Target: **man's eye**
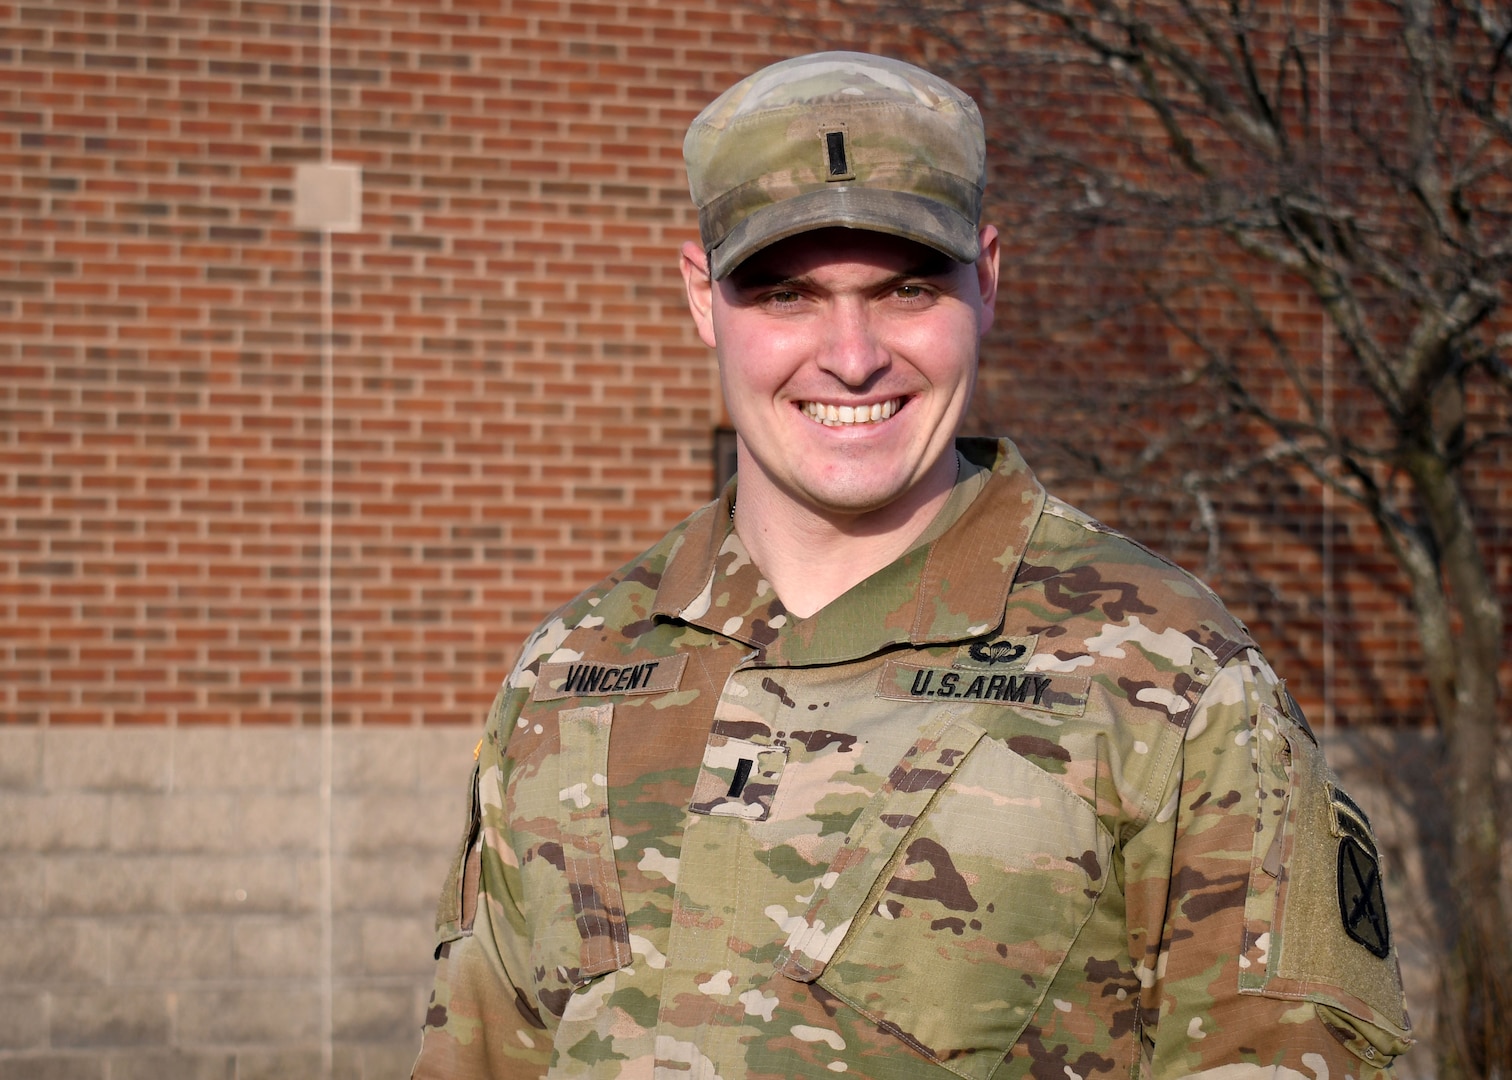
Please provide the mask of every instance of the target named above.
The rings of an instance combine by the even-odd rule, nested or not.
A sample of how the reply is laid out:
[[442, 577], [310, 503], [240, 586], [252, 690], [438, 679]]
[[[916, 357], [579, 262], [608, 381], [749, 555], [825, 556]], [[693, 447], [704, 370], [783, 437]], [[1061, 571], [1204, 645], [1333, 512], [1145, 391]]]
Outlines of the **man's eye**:
[[896, 287], [894, 294], [898, 299], [909, 301], [915, 301], [923, 299], [927, 296], [927, 291], [924, 286], [916, 284], [904, 284]]
[[767, 294], [767, 302], [779, 306], [785, 306], [796, 304], [802, 298], [797, 290], [779, 290]]

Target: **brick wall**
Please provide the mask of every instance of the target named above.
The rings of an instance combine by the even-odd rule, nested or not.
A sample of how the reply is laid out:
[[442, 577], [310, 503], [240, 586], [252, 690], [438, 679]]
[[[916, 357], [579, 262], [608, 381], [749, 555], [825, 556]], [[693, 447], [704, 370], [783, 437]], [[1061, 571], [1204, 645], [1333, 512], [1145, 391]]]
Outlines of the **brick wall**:
[[[330, 529], [335, 720], [342, 723], [471, 722], [482, 713], [521, 636], [541, 614], [648, 544], [711, 492], [710, 433], [720, 410], [710, 361], [687, 325], [673, 251], [697, 229], [680, 166], [680, 131], [717, 88], [769, 55], [732, 14], [698, 2], [634, 8], [556, 3], [365, 3], [333, 7], [325, 69], [318, 4], [187, 1], [164, 5], [77, 2], [0, 4], [0, 584], [6, 652], [0, 715], [21, 723], [307, 723], [319, 719], [322, 527]], [[294, 168], [329, 157], [362, 167], [363, 227], [331, 236], [294, 226]]]
[[[680, 134], [695, 110], [740, 73], [787, 52], [890, 33], [833, 19], [797, 26], [702, 0], [639, 6], [555, 2], [381, 3], [321, 5], [192, 0], [154, 6], [81, 1], [0, 4], [0, 647], [0, 719], [23, 723], [317, 723], [326, 704], [338, 724], [474, 722], [537, 617], [646, 545], [711, 491], [710, 432], [722, 413], [709, 359], [687, 324], [673, 252], [696, 229], [680, 166]], [[1328, 680], [1352, 717], [1417, 722], [1425, 710], [1400, 580], [1367, 522], [1342, 510], [1332, 532], [1339, 611], [1320, 610], [1320, 494], [1280, 476], [1277, 490], [1231, 500], [1226, 561], [1212, 573], [1314, 708]], [[1011, 245], [999, 332], [989, 344], [978, 430], [1013, 433], [1048, 470], [1067, 414], [1055, 392], [1171, 355], [1171, 333], [1146, 312], [1087, 334], [1065, 330], [1119, 252], [1034, 250]], [[296, 227], [295, 167], [330, 159], [362, 170], [362, 227], [346, 234]], [[1188, 507], [1097, 499], [1097, 488], [1072, 482], [1063, 489], [1118, 524], [1201, 567]], [[1480, 480], [1502, 583], [1512, 589], [1512, 514], [1497, 496], [1512, 479], [1512, 456], [1500, 446]], [[1319, 670], [1324, 617], [1340, 643], [1334, 671]], [[1317, 353], [1316, 321], [1298, 308], [1304, 356]]]

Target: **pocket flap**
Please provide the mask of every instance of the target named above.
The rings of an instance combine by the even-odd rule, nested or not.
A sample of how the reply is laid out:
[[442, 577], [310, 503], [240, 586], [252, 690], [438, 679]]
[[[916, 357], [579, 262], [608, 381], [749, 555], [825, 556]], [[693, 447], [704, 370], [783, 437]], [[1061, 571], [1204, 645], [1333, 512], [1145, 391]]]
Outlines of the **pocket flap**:
[[798, 928], [791, 933], [775, 964], [779, 973], [797, 981], [811, 982], [823, 972], [880, 872], [889, 863], [909, 830], [984, 734], [982, 727], [948, 715], [930, 724], [906, 752], [876, 795], [868, 802], [818, 886]]
[[576, 981], [583, 981], [630, 964], [632, 957], [613, 847], [607, 792], [608, 747], [613, 708], [612, 704], [565, 710], [558, 715], [561, 738], [559, 773], [563, 783], [576, 779], [576, 783], [562, 788], [561, 797], [566, 811], [560, 820], [564, 870], [571, 898], [573, 918], [581, 941]]
[[[873, 835], [885, 828], [890, 835], [867, 851], [862, 862], [847, 867], [831, 885], [825, 914], [839, 923], [829, 930], [811, 913], [808, 939], [792, 943], [782, 972], [800, 978], [819, 968], [818, 985], [937, 1064], [970, 1080], [987, 1080], [1041, 1007], [1112, 875], [1112, 838], [1091, 803], [1002, 743], [963, 727], [942, 732], [934, 741], [941, 773], [912, 793], [908, 776], [877, 800], [887, 804], [874, 815]], [[899, 814], [899, 800], [920, 794], [932, 796]], [[947, 989], [951, 1007], [941, 1007]]]

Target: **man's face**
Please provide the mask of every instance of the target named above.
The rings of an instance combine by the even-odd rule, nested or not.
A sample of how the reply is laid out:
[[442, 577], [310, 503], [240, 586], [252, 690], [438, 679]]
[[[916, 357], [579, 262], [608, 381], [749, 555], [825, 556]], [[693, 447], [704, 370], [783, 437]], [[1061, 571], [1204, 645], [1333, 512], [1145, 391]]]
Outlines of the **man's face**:
[[742, 499], [757, 492], [784, 497], [834, 520], [894, 506], [905, 512], [948, 489], [954, 477], [953, 442], [973, 392], [980, 336], [991, 326], [999, 266], [996, 229], [982, 229], [982, 256], [976, 264], [962, 264], [918, 243], [874, 232], [834, 228], [803, 233], [758, 252], [720, 282], [709, 282], [704, 253], [691, 242], [683, 249], [683, 269], [695, 323], [704, 342], [716, 349], [727, 407], [737, 433]]

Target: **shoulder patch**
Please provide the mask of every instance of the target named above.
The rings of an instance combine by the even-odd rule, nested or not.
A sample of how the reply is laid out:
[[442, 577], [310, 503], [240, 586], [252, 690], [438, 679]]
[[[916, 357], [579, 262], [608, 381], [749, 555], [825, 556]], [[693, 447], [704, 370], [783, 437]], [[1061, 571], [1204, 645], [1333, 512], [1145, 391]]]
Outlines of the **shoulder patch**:
[[1338, 856], [1338, 895], [1341, 917], [1345, 933], [1377, 958], [1384, 959], [1390, 954], [1390, 936], [1378, 858], [1353, 836], [1345, 835], [1339, 843]]

